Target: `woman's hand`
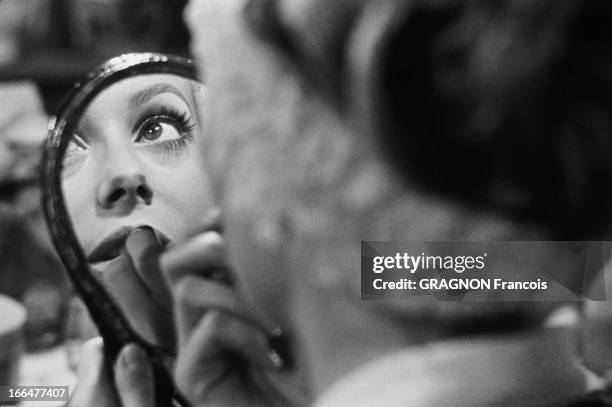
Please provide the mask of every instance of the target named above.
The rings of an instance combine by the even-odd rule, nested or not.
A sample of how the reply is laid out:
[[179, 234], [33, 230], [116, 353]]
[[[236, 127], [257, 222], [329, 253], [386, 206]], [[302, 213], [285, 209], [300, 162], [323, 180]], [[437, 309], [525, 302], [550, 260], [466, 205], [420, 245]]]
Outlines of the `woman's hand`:
[[152, 371], [144, 350], [133, 344], [126, 345], [121, 351], [115, 364], [114, 373], [114, 386], [111, 382], [111, 375], [107, 370], [104, 361], [102, 338], [95, 338], [90, 340], [84, 345], [78, 372], [77, 386], [67, 407], [149, 407], [154, 405], [154, 388]]
[[102, 272], [98, 273], [101, 277], [102, 282], [136, 331], [149, 342], [173, 349], [175, 336], [172, 318], [172, 302], [170, 294], [159, 266], [159, 259], [165, 247], [158, 239], [154, 231], [149, 228], [140, 228], [131, 232], [126, 241], [124, 253], [111, 261]]
[[241, 301], [232, 285], [225, 256], [225, 244], [219, 232], [205, 227], [203, 231], [188, 241], [171, 249], [162, 256], [161, 263], [170, 284], [174, 300], [174, 309], [178, 338], [178, 355], [175, 374], [177, 386], [195, 407], [212, 405], [219, 406], [268, 406], [293, 404], [274, 386], [268, 381], [266, 372], [280, 371], [283, 362], [277, 353], [271, 349], [268, 340], [271, 330], [255, 320]]
[[[144, 338], [153, 343], [173, 349], [175, 336], [171, 310], [172, 302], [169, 291], [160, 270], [159, 259], [164, 247], [150, 228], [141, 228], [133, 231], [127, 238], [124, 253], [111, 261], [103, 270], [96, 273], [132, 326]], [[87, 342], [83, 347], [77, 378], [77, 386], [69, 405], [71, 407], [92, 406], [101, 407], [141, 407], [154, 405], [154, 385], [149, 361], [144, 351], [133, 344], [124, 347], [117, 358], [113, 377], [107, 370], [104, 361], [102, 338], [97, 338]]]

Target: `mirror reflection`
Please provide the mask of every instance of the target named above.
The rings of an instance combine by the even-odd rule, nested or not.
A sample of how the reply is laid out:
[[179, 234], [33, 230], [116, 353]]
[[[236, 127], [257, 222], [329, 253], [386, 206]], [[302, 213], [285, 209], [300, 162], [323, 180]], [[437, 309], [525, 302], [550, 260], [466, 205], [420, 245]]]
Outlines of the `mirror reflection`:
[[[163, 249], [170, 241], [185, 239], [193, 222], [213, 207], [201, 152], [205, 134], [205, 126], [199, 116], [204, 92], [202, 83], [173, 74], [155, 73], [135, 75], [111, 84], [92, 99], [75, 124], [64, 156], [61, 180], [64, 199], [74, 230], [93, 273], [102, 282], [138, 333], [147, 341], [173, 348], [173, 334], [170, 297], [156, 264]], [[145, 275], [137, 270], [149, 270]]]

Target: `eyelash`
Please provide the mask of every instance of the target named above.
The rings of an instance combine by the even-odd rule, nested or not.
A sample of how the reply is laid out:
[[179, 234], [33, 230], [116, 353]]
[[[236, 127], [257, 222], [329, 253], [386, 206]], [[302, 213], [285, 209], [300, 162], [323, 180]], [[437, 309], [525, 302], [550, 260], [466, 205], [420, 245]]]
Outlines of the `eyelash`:
[[[182, 113], [172, 107], [166, 106], [160, 106], [149, 111], [143, 114], [134, 127], [133, 131], [138, 134], [134, 141], [138, 142], [143, 137], [142, 133], [144, 128], [149, 124], [156, 123], [166, 123], [175, 127], [179, 133], [181, 137], [177, 139], [168, 140], [156, 143], [143, 143], [142, 147], [159, 154], [163, 154], [164, 158], [178, 155], [183, 152], [184, 148], [193, 138], [192, 130], [197, 126], [195, 122], [186, 111]], [[70, 154], [70, 150], [67, 150], [64, 159], [64, 167], [67, 169], [73, 167], [84, 159], [85, 155], [74, 153]], [[75, 134], [75, 142], [83, 151], [89, 147], [86, 142], [79, 135]]]
[[[79, 164], [87, 157], [83, 154], [80, 153], [88, 148], [87, 143], [77, 134], [73, 132], [72, 139], [66, 148], [63, 159], [63, 169], [62, 176], [67, 177], [75, 171], [75, 168], [78, 168]], [[70, 147], [74, 145], [79, 150], [77, 151]]]
[[142, 118], [138, 120], [133, 131], [138, 133], [134, 141], [139, 142], [143, 137], [143, 132], [149, 124], [164, 123], [169, 124], [175, 127], [181, 137], [177, 139], [163, 141], [156, 143], [143, 143], [143, 148], [151, 149], [169, 155], [175, 155], [181, 151], [193, 138], [192, 132], [196, 125], [187, 112], [181, 112], [169, 106], [161, 106], [143, 114]]

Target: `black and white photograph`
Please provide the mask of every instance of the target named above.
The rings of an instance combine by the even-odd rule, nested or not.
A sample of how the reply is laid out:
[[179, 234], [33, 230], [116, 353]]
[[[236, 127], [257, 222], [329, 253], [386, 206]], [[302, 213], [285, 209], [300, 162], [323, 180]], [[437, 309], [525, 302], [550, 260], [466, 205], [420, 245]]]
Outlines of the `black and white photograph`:
[[0, 0], [0, 406], [56, 407], [612, 407], [612, 0]]

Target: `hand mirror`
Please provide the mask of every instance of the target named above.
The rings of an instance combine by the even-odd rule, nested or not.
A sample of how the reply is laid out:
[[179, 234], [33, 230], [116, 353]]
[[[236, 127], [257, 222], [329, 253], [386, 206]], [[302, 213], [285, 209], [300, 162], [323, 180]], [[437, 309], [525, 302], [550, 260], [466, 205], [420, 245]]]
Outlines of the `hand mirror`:
[[[212, 207], [202, 161], [201, 146], [204, 129], [201, 117], [204, 88], [198, 80], [194, 63], [186, 58], [150, 53], [136, 53], [113, 58], [90, 73], [72, 89], [59, 112], [50, 122], [42, 169], [43, 206], [53, 241], [75, 287], [88, 309], [103, 339], [107, 363], [112, 366], [123, 346], [133, 341], [146, 350], [152, 364], [156, 383], [156, 405], [188, 405], [176, 390], [172, 381], [173, 346], [139, 324], [141, 320], [131, 318], [124, 305], [130, 300], [137, 301], [134, 274], [147, 268], [147, 264], [134, 264], [134, 250], [138, 259], [154, 267], [155, 252], [172, 240], [184, 238], [192, 222]], [[159, 273], [139, 276], [145, 284], [141, 288], [160, 304], [160, 310], [171, 317], [170, 308], [164, 308]]]

